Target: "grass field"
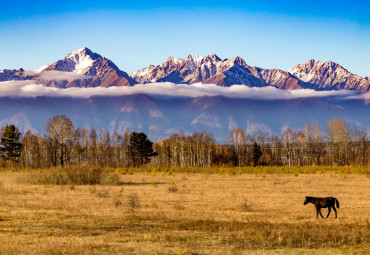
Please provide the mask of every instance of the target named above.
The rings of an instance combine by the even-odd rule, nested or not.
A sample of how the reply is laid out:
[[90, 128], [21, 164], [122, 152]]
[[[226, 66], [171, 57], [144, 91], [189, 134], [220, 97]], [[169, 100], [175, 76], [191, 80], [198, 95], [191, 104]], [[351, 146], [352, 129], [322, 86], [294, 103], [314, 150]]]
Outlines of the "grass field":
[[[337, 172], [318, 174], [248, 174], [224, 175], [197, 173], [137, 173], [120, 175], [121, 185], [50, 185], [28, 184], [24, 181], [30, 174], [23, 171], [0, 171], [0, 254], [254, 254], [370, 254], [370, 179], [367, 174], [345, 174]], [[334, 212], [326, 219], [316, 219], [314, 206], [310, 204], [303, 206], [305, 195], [316, 196], [335, 196], [339, 201], [338, 219], [334, 219]], [[327, 210], [323, 208], [323, 215], [326, 216]]]

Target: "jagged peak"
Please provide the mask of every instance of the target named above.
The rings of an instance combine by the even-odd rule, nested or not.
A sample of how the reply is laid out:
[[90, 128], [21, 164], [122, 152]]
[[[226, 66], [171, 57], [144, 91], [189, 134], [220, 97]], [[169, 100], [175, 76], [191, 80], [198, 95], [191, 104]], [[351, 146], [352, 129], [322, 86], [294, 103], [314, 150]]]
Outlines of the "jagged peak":
[[306, 62], [302, 64], [299, 64], [290, 69], [288, 72], [294, 73], [295, 72], [302, 68], [308, 68], [312, 70], [323, 67], [330, 67], [333, 69], [337, 69], [342, 70], [346, 72], [350, 72], [349, 71], [339, 64], [335, 62], [331, 61], [328, 61], [324, 62], [319, 60], [311, 59]]
[[215, 54], [211, 54], [203, 58], [205, 59], [209, 60], [207, 59], [214, 61], [222, 61], [221, 58], [220, 58]]
[[[319, 66], [326, 65], [342, 67], [343, 68], [342, 66], [335, 62], [331, 61], [324, 61], [312, 59], [309, 60], [305, 63], [303, 65], [308, 64], [312, 66], [319, 65]], [[296, 66], [298, 66], [303, 64], [300, 64]]]
[[[80, 74], [85, 73], [87, 69], [91, 67], [96, 59], [101, 58], [103, 58], [98, 54], [93, 52], [89, 49], [87, 47], [83, 47], [75, 50], [70, 53], [62, 60], [60, 60], [51, 65], [45, 69], [42, 70], [48, 71], [53, 70], [71, 72], [79, 73]], [[119, 68], [114, 68], [117, 69]]]
[[184, 61], [183, 59], [178, 58], [172, 56], [168, 57], [168, 58], [165, 63], [169, 63], [178, 64]]
[[195, 54], [189, 54], [187, 58], [187, 60], [191, 61], [197, 66], [199, 66], [204, 58], [204, 56], [200, 56]]
[[235, 64], [236, 63], [242, 66], [245, 66], [246, 64], [246, 63], [243, 58], [242, 58], [238, 56], [234, 56], [233, 58], [228, 61], [231, 61]]
[[73, 51], [66, 56], [65, 59], [70, 58], [75, 58], [77, 56], [88, 56], [92, 59], [95, 59], [102, 56], [98, 55], [100, 54], [95, 53], [88, 48], [86, 47], [82, 47], [84, 48], [80, 48]]
[[309, 63], [317, 63], [319, 64], [324, 63], [322, 61], [314, 59], [310, 59], [306, 62]]
[[216, 54], [212, 54], [204, 56], [202, 56], [194, 54], [190, 54], [184, 59], [171, 56], [167, 58], [168, 59], [159, 66], [164, 66], [170, 64], [181, 64], [186, 61], [190, 62], [191, 65], [195, 67], [204, 64], [205, 62], [214, 61], [222, 61]]
[[187, 58], [187, 60], [193, 60], [194, 62], [198, 62], [200, 63], [205, 60], [208, 60], [221, 61], [221, 60], [217, 55], [213, 53], [213, 54], [208, 55], [204, 56], [202, 56], [194, 54], [189, 54]]

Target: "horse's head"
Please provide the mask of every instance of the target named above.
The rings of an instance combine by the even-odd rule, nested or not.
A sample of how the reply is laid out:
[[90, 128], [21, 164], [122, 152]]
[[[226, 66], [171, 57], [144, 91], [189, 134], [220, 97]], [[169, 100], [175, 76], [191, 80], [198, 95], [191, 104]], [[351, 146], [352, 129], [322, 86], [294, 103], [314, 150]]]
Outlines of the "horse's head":
[[305, 205], [310, 202], [309, 197], [307, 195], [305, 198], [304, 205]]

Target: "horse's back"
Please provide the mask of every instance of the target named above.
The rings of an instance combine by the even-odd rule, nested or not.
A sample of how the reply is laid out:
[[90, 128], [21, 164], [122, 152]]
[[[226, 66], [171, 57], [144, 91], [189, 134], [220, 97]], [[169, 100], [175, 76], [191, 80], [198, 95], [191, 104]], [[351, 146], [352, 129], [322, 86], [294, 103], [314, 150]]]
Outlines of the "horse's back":
[[323, 198], [319, 197], [321, 198], [316, 198], [318, 199], [321, 206], [321, 207], [325, 208], [327, 207], [334, 206], [336, 198], [332, 197], [321, 197]]

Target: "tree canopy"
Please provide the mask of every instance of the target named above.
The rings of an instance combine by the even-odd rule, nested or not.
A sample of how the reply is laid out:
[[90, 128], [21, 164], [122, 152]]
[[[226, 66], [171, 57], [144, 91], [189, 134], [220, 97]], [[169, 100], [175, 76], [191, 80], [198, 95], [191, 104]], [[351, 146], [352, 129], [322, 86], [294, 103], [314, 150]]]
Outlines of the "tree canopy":
[[77, 131], [73, 122], [67, 116], [63, 115], [56, 115], [48, 120], [45, 126], [45, 130], [46, 130], [48, 134], [47, 136], [49, 143], [51, 154], [51, 158], [54, 166], [57, 165], [58, 160], [63, 167], [65, 162], [67, 159], [68, 161], [69, 151], [73, 146], [77, 139]]

